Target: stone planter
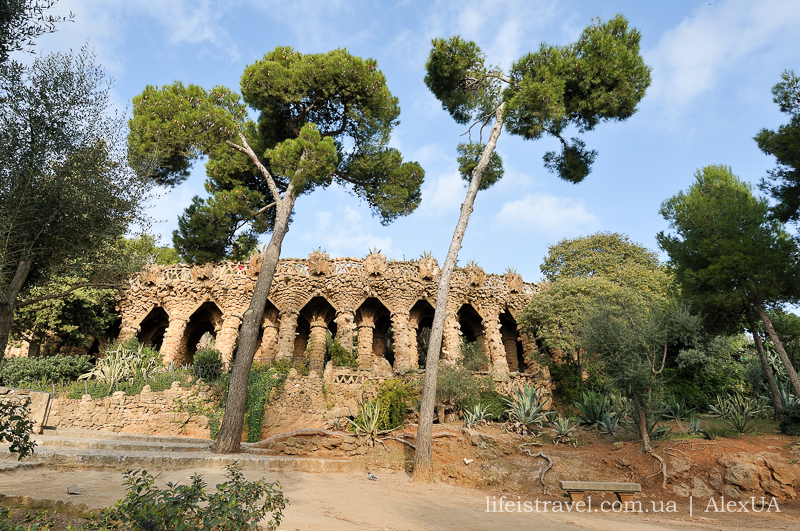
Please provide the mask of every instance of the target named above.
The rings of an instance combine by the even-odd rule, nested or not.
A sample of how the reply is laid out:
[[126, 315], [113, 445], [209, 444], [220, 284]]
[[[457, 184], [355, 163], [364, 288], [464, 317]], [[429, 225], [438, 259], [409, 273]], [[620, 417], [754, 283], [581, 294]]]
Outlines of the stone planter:
[[470, 285], [478, 287], [483, 286], [485, 278], [485, 273], [482, 268], [476, 265], [470, 265], [464, 269], [467, 275]]
[[311, 275], [316, 276], [322, 276], [330, 274], [330, 261], [329, 256], [327, 253], [319, 251], [313, 251], [308, 257], [308, 270]]
[[423, 257], [418, 260], [418, 266], [421, 278], [428, 280], [434, 280], [440, 273], [440, 268], [437, 260], [432, 257]]
[[521, 275], [517, 273], [509, 273], [507, 276], [507, 283], [510, 293], [519, 293], [523, 282]]
[[367, 275], [373, 277], [378, 277], [384, 275], [387, 268], [386, 257], [381, 254], [375, 253], [367, 256], [364, 265]]

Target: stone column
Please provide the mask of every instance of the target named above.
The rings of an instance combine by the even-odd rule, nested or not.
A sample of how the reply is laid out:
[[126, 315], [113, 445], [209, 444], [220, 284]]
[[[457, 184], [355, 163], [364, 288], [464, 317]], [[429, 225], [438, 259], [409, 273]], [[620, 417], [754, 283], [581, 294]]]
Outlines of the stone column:
[[336, 318], [334, 320], [337, 326], [336, 340], [349, 352], [353, 352], [353, 341], [356, 331], [353, 312], [348, 310], [338, 311]]
[[442, 350], [442, 358], [449, 363], [455, 364], [461, 356], [461, 346], [462, 342], [460, 330], [460, 326], [457, 315], [448, 309], [444, 324]]
[[385, 332], [378, 331], [374, 331], [373, 336], [373, 353], [376, 358], [385, 358], [386, 343], [386, 339]]
[[373, 363], [373, 333], [375, 325], [375, 310], [370, 308], [362, 308], [360, 311], [360, 321], [358, 324], [358, 363], [360, 368], [371, 368]]
[[216, 342], [216, 348], [220, 351], [223, 363], [229, 367], [235, 349], [242, 317], [238, 315], [230, 315], [224, 319], [222, 327], [217, 335]]
[[321, 372], [324, 365], [324, 361], [326, 352], [326, 347], [325, 342], [328, 330], [324, 316], [314, 315], [310, 323], [310, 360], [314, 369]]
[[538, 352], [538, 347], [532, 334], [520, 331], [519, 336], [523, 348], [524, 366], [520, 368], [521, 371], [528, 372], [532, 365], [539, 365], [534, 360]]
[[508, 379], [509, 369], [506, 357], [506, 352], [500, 331], [501, 324], [499, 318], [499, 312], [492, 310], [491, 315], [483, 320], [484, 334], [483, 342], [486, 346], [485, 352], [489, 356], [491, 364], [491, 372], [496, 381], [504, 381]]
[[185, 345], [182, 349], [182, 340], [188, 323], [187, 319], [174, 317], [170, 319], [168, 328], [166, 329], [164, 338], [161, 349], [161, 353], [165, 364], [172, 362], [177, 364], [183, 362], [183, 358], [185, 354]]
[[261, 362], [268, 362], [276, 357], [278, 341], [279, 331], [277, 312], [274, 311], [275, 315], [265, 315], [263, 322], [263, 333], [259, 350], [256, 354], [255, 360]]
[[140, 331], [140, 326], [134, 322], [126, 319], [123, 319], [120, 332], [118, 337], [118, 341], [124, 341], [132, 338], [137, 336]]
[[504, 334], [502, 341], [505, 349], [506, 357], [510, 373], [511, 372], [520, 372], [517, 354], [517, 343], [516, 338]]
[[280, 359], [292, 358], [294, 351], [295, 335], [297, 326], [298, 314], [297, 310], [289, 310], [280, 312], [280, 322], [277, 353], [275, 358]]
[[393, 368], [395, 372], [403, 372], [418, 369], [418, 357], [416, 331], [417, 324], [410, 320], [405, 312], [396, 312], [391, 315], [391, 320], [394, 337], [394, 347], [395, 359]]

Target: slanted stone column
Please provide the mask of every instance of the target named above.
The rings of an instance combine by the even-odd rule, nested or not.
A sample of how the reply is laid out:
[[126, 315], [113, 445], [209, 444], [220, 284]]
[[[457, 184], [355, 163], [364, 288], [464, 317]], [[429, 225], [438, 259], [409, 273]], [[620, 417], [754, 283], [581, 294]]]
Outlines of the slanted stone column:
[[227, 366], [229, 366], [235, 350], [239, 329], [242, 319], [240, 315], [229, 315], [224, 320], [221, 329], [217, 335], [216, 342], [216, 348], [220, 351], [223, 363]]
[[278, 338], [279, 334], [278, 315], [277, 310], [273, 310], [265, 314], [263, 321], [263, 333], [259, 350], [256, 354], [255, 360], [261, 362], [268, 362], [275, 358], [277, 353]]
[[275, 358], [280, 359], [292, 358], [294, 351], [296, 329], [297, 327], [298, 313], [295, 309], [280, 312], [280, 322], [277, 353]]
[[324, 362], [326, 351], [325, 341], [328, 330], [324, 315], [313, 315], [310, 325], [310, 360], [312, 363], [312, 368], [320, 373], [324, 368]]
[[123, 319], [120, 332], [118, 338], [119, 341], [124, 341], [132, 338], [137, 336], [140, 331], [140, 326], [134, 322], [126, 319]]
[[337, 326], [336, 340], [347, 350], [353, 353], [353, 342], [356, 332], [356, 325], [355, 325], [353, 312], [348, 310], [338, 311], [336, 318], [334, 320]]
[[187, 319], [172, 317], [170, 319], [168, 328], [166, 329], [164, 338], [161, 349], [161, 353], [165, 364], [174, 363], [182, 363], [182, 359], [185, 353], [180, 351], [182, 341], [188, 321]]
[[491, 315], [483, 320], [484, 334], [483, 343], [486, 347], [485, 353], [489, 356], [491, 364], [491, 372], [496, 381], [504, 381], [508, 379], [509, 367], [506, 357], [506, 350], [503, 343], [500, 328], [499, 312], [493, 310]]
[[374, 357], [373, 352], [373, 335], [375, 324], [375, 319], [376, 311], [371, 308], [361, 308], [360, 313], [360, 320], [358, 324], [358, 363], [360, 368], [371, 368], [372, 366]]
[[455, 364], [458, 360], [461, 354], [461, 347], [462, 343], [459, 320], [457, 315], [448, 309], [445, 321], [443, 333], [442, 354], [442, 359], [451, 364]]
[[517, 354], [517, 342], [516, 338], [508, 334], [503, 334], [503, 338], [502, 340], [505, 350], [506, 358], [510, 372], [520, 372]]
[[410, 320], [405, 312], [395, 312], [390, 315], [394, 337], [394, 347], [395, 359], [393, 368], [395, 372], [402, 372], [417, 369], [418, 365], [417, 336], [416, 337], [418, 323]]

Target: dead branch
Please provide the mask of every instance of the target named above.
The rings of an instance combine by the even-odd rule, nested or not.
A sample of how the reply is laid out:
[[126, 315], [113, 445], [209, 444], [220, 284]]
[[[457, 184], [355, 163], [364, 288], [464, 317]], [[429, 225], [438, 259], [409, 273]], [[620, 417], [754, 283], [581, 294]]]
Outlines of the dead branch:
[[534, 458], [538, 457], [542, 457], [548, 461], [548, 466], [544, 468], [540, 474], [540, 481], [544, 489], [544, 494], [546, 494], [546, 487], [544, 479], [546, 474], [553, 466], [553, 462], [552, 458], [548, 455], [540, 451], [536, 454], [531, 453], [531, 451], [527, 448], [524, 447], [528, 445], [520, 445], [520, 451]]
[[408, 441], [401, 439], [397, 437], [391, 437], [386, 439], [390, 440], [394, 440], [406, 445], [410, 447], [416, 451], [416, 446], [412, 443]]

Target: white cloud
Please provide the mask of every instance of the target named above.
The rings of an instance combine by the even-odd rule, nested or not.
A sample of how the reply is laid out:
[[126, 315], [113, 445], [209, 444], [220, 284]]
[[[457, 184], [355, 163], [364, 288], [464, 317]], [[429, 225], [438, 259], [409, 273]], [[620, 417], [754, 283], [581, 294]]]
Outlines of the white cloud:
[[348, 205], [336, 212], [318, 212], [314, 215], [315, 223], [312, 229], [303, 233], [303, 238], [311, 243], [312, 247], [322, 246], [332, 256], [365, 256], [370, 249], [377, 248], [386, 256], [390, 256], [398, 251], [393, 249], [391, 237], [379, 237], [371, 233], [366, 227], [361, 213]]
[[505, 227], [513, 227], [523, 232], [533, 231], [546, 232], [549, 238], [555, 239], [592, 229], [598, 224], [598, 217], [587, 210], [583, 202], [566, 197], [543, 194], [527, 194], [520, 199], [505, 203], [495, 217], [494, 224], [500, 228]]
[[[797, 39], [797, 28], [800, 23], [800, 3], [795, 0], [764, 0], [757, 2], [746, 0], [732, 0], [698, 8], [692, 16], [685, 19], [676, 27], [664, 33], [656, 48], [644, 54], [653, 68], [653, 84], [648, 94], [666, 108], [678, 109], [720, 85], [726, 75], [742, 69], [752, 54], [768, 47], [781, 47], [790, 57], [795, 54]], [[786, 39], [796, 44], [788, 49]]]
[[440, 174], [437, 178], [422, 188], [422, 201], [418, 211], [424, 216], [436, 217], [440, 215], [457, 211], [459, 206], [463, 201], [466, 194], [465, 184], [458, 172]]

